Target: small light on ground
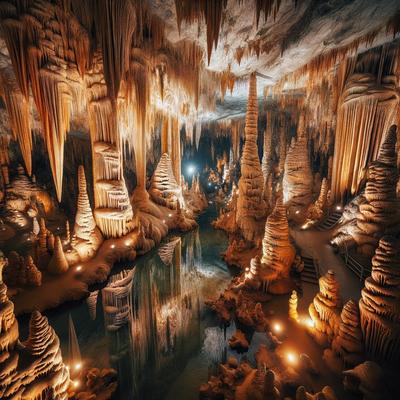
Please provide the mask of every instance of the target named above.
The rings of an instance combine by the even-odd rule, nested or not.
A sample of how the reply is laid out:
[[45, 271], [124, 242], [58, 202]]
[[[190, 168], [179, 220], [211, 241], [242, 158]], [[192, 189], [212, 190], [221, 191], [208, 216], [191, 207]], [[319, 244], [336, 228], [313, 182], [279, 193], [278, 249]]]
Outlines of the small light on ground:
[[77, 270], [78, 272], [82, 270], [82, 266], [77, 266], [76, 268], [76, 272]]
[[295, 214], [299, 214], [300, 212], [301, 211], [297, 210], [296, 209]]
[[342, 209], [342, 208], [339, 204], [337, 207], [336, 205], [336, 210], [338, 210], [338, 211]]
[[80, 381], [73, 381], [73, 387], [76, 388], [78, 387], [80, 383], [78, 382]]
[[74, 368], [75, 368], [76, 371], [80, 370], [82, 366], [81, 363], [76, 363]]
[[292, 352], [288, 352], [286, 356], [289, 363], [291, 364], [295, 364], [297, 361], [297, 356], [296, 354]]
[[279, 323], [274, 323], [273, 328], [273, 330], [277, 333], [283, 332], [282, 331], [282, 325]]
[[172, 217], [172, 214], [170, 213], [169, 212], [168, 217]]

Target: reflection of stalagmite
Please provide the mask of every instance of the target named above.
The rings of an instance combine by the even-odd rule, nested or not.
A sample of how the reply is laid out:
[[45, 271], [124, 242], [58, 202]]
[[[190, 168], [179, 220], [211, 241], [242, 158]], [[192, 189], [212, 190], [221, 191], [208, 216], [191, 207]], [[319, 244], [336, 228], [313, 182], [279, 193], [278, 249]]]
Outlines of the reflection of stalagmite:
[[47, 268], [50, 273], [54, 274], [61, 274], [67, 271], [69, 267], [68, 263], [63, 250], [62, 243], [59, 236], [57, 236], [55, 240], [54, 251], [53, 255], [49, 263]]
[[299, 320], [299, 316], [297, 311], [298, 301], [297, 292], [294, 290], [293, 290], [290, 297], [289, 302], [289, 318], [294, 320], [297, 321]]
[[250, 77], [248, 102], [247, 106], [245, 132], [245, 142], [241, 162], [241, 177], [239, 181], [239, 196], [237, 206], [237, 212], [236, 221], [242, 232], [244, 237], [248, 240], [254, 240], [257, 233], [257, 221], [261, 220], [265, 214], [265, 203], [263, 199], [263, 192], [264, 180], [258, 155], [257, 138], [257, 128], [258, 106], [256, 87], [256, 77], [254, 73]]
[[328, 336], [332, 336], [336, 331], [338, 326], [341, 301], [339, 290], [339, 285], [332, 270], [329, 270], [326, 275], [322, 276], [319, 280], [319, 291], [310, 305], [309, 310], [310, 316], [314, 323], [317, 331], [327, 334]]
[[364, 349], [363, 342], [363, 338], [360, 325], [360, 319], [358, 306], [353, 300], [349, 300], [344, 306], [341, 315], [341, 319], [338, 334], [333, 340], [332, 345], [332, 350], [342, 358], [344, 363], [345, 367], [352, 367], [361, 363], [363, 358], [363, 353]]
[[380, 238], [385, 234], [396, 234], [399, 230], [400, 214], [398, 210], [398, 200], [396, 196], [396, 186], [398, 178], [396, 146], [396, 126], [393, 125], [389, 130], [381, 146], [377, 159], [371, 163], [368, 169], [368, 177], [364, 196], [366, 201], [359, 206], [359, 211], [356, 217], [356, 226], [348, 231], [345, 225], [343, 231], [339, 230], [339, 233], [332, 242], [338, 245], [345, 243], [349, 246], [356, 244], [361, 252], [372, 256]]
[[289, 240], [289, 228], [286, 213], [286, 209], [282, 202], [282, 196], [279, 194], [275, 207], [273, 211], [267, 219], [265, 227], [265, 234], [262, 243], [263, 254], [261, 261], [265, 266], [264, 279], [269, 280], [273, 280], [282, 277], [288, 277], [291, 265], [292, 265], [295, 255], [295, 251]]
[[85, 168], [81, 165], [78, 170], [78, 187], [79, 189], [77, 205], [77, 212], [75, 217], [74, 234], [75, 238], [74, 243], [74, 247], [78, 252], [82, 259], [86, 259], [94, 255], [94, 253], [102, 242], [102, 236], [96, 225], [91, 209], [87, 192], [87, 187], [84, 169]]
[[362, 290], [360, 303], [361, 325], [364, 337], [367, 354], [372, 357], [378, 360], [395, 363], [400, 360], [400, 285], [400, 255], [396, 239], [392, 237], [386, 236], [380, 240], [379, 245], [372, 260], [372, 269], [371, 276], [365, 280], [365, 286]]
[[284, 201], [293, 205], [306, 206], [311, 204], [313, 179], [310, 164], [307, 137], [305, 130], [305, 125], [304, 116], [301, 114], [299, 121], [298, 129], [297, 140], [293, 139], [286, 157], [283, 183]]
[[168, 207], [175, 210], [179, 201], [182, 205], [182, 189], [176, 182], [172, 168], [171, 160], [168, 154], [164, 152], [159, 162], [151, 180], [151, 185], [149, 191], [151, 198], [157, 203]]

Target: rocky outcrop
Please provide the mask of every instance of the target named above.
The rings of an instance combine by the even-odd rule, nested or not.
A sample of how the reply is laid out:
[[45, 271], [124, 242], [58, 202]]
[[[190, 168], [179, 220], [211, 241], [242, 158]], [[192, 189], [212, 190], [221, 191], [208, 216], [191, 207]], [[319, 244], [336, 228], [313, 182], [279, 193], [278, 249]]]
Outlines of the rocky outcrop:
[[250, 75], [249, 93], [246, 116], [245, 133], [245, 141], [241, 161], [241, 176], [239, 182], [239, 193], [237, 207], [236, 223], [241, 230], [243, 236], [246, 240], [253, 241], [259, 230], [257, 222], [261, 220], [265, 215], [266, 208], [263, 196], [264, 179], [258, 154], [257, 139], [257, 127], [258, 105], [256, 87], [256, 79], [255, 74]]
[[349, 227], [345, 226], [339, 230], [332, 243], [340, 247], [347, 246], [347, 247], [356, 246], [361, 253], [372, 256], [380, 238], [386, 234], [392, 235], [399, 232], [400, 213], [399, 212], [399, 202], [396, 196], [396, 187], [398, 179], [396, 144], [396, 127], [394, 124], [389, 130], [381, 146], [377, 159], [368, 166], [367, 181], [364, 196], [365, 201], [360, 201], [358, 213], [356, 215], [356, 223]]
[[393, 237], [385, 236], [380, 240], [378, 247], [372, 260], [372, 269], [371, 276], [365, 280], [365, 286], [361, 292], [361, 299], [359, 304], [361, 319], [361, 325], [367, 354], [374, 359], [385, 362], [390, 362], [395, 363], [400, 361], [400, 286], [400, 256], [398, 243]]
[[84, 168], [81, 164], [78, 169], [78, 189], [77, 212], [76, 212], [74, 228], [74, 248], [78, 253], [82, 261], [84, 261], [94, 256], [96, 252], [103, 240], [102, 234], [96, 224], [91, 208], [87, 191], [87, 186]]
[[299, 321], [299, 317], [297, 309], [298, 303], [298, 299], [297, 292], [294, 290], [293, 290], [289, 299], [289, 308], [288, 315], [289, 313], [289, 318], [295, 321]]
[[322, 219], [326, 211], [327, 206], [328, 184], [327, 179], [323, 178], [321, 185], [320, 192], [317, 200], [308, 208], [307, 213], [307, 220], [314, 222], [318, 221]]
[[165, 153], [162, 156], [152, 177], [149, 192], [150, 196], [154, 202], [172, 209], [176, 209], [178, 201], [182, 206], [183, 204], [182, 188], [177, 183], [173, 173], [172, 164], [169, 154]]
[[301, 207], [308, 206], [312, 200], [312, 196], [313, 178], [310, 163], [307, 137], [305, 127], [304, 115], [302, 113], [300, 116], [297, 132], [297, 140], [293, 139], [286, 156], [283, 180], [283, 184], [284, 202], [292, 206], [297, 206]]
[[279, 195], [274, 209], [267, 219], [265, 227], [265, 234], [262, 243], [262, 250], [263, 252], [261, 261], [263, 265], [262, 279], [265, 281], [275, 280], [279, 278], [285, 278], [289, 276], [289, 272], [295, 256], [295, 251], [289, 240], [289, 228], [286, 213], [286, 209], [282, 202], [282, 196]]

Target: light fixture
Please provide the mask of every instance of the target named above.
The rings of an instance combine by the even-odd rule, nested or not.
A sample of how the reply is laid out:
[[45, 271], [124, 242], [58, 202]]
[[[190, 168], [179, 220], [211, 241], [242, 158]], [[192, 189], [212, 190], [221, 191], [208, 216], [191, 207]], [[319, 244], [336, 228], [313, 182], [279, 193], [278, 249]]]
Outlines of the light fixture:
[[196, 167], [193, 165], [189, 165], [187, 168], [187, 172], [189, 175], [193, 175], [196, 171]]
[[273, 329], [276, 332], [274, 333], [278, 333], [282, 332], [282, 325], [280, 323], [276, 322], [275, 324], [274, 322]]
[[78, 272], [82, 270], [82, 266], [77, 266], [76, 268], [76, 272], [77, 270]]
[[74, 367], [76, 371], [80, 370], [82, 366], [82, 364], [78, 362], [79, 363], [75, 364], [75, 367]]
[[288, 352], [286, 356], [287, 360], [290, 364], [295, 364], [297, 361], [297, 356], [296, 354], [292, 352]]
[[342, 208], [339, 204], [337, 207], [336, 205], [336, 210], [338, 210], [338, 211], [342, 209]]
[[113, 249], [115, 248], [115, 244], [113, 244], [110, 246], [112, 250]]

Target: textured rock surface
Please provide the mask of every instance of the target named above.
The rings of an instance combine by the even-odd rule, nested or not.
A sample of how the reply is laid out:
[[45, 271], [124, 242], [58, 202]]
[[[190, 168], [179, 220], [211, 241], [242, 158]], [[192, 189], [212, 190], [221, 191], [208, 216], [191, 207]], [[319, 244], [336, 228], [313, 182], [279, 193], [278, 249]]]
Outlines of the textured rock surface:
[[398, 243], [393, 237], [384, 236], [380, 241], [372, 261], [372, 275], [365, 280], [365, 287], [362, 289], [360, 302], [361, 326], [363, 332], [367, 354], [375, 359], [385, 362], [397, 363], [400, 359], [400, 310], [399, 306], [400, 302], [400, 257]]

